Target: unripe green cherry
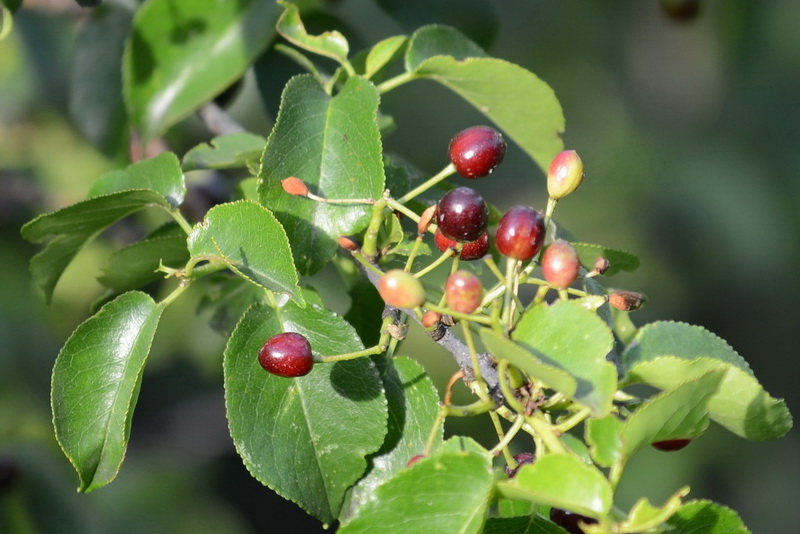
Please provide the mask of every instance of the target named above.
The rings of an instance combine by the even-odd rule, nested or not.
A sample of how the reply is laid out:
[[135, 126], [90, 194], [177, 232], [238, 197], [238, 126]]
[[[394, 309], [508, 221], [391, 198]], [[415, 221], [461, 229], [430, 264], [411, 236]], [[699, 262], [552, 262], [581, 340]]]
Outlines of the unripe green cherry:
[[544, 278], [554, 287], [560, 289], [564, 289], [568, 287], [577, 279], [580, 267], [580, 263], [576, 249], [569, 242], [559, 239], [550, 244], [544, 251], [542, 255], [541, 262]]
[[386, 303], [397, 308], [415, 308], [422, 305], [425, 301], [426, 297], [425, 291], [420, 281], [409, 273], [400, 269], [392, 269], [384, 274], [381, 278], [378, 285], [378, 289], [381, 296]]
[[549, 167], [547, 181], [548, 193], [551, 198], [558, 200], [570, 194], [580, 185], [584, 178], [584, 167], [581, 159], [574, 150], [565, 150], [560, 153], [554, 158]]
[[469, 271], [459, 270], [449, 276], [445, 285], [445, 296], [448, 307], [454, 311], [466, 314], [470, 314], [480, 307], [483, 295], [483, 287], [478, 277]]

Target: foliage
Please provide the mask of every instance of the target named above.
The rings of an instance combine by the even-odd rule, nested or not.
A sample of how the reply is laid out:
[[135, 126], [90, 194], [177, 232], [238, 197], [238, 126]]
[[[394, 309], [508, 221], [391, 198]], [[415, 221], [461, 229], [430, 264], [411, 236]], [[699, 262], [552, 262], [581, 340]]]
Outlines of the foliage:
[[[426, 255], [435, 225], [418, 224], [426, 205], [421, 197], [442, 190], [453, 166], [427, 178], [382, 150], [390, 122], [380, 109], [382, 95], [420, 79], [438, 83], [482, 113], [544, 171], [563, 148], [564, 115], [554, 92], [535, 73], [494, 57], [454, 27], [427, 24], [352, 54], [347, 37], [338, 31], [310, 34], [297, 4], [267, 0], [173, 2], [149, 0], [131, 15], [113, 7], [98, 12], [83, 31], [126, 35], [123, 54], [85, 67], [121, 70], [122, 100], [76, 101], [75, 114], [99, 114], [105, 122], [92, 141], [113, 154], [131, 126], [142, 152], [188, 114], [214, 108], [209, 102], [244, 74], [278, 36], [294, 46], [275, 45], [308, 71], [284, 84], [276, 123], [266, 139], [255, 134], [225, 131], [181, 156], [167, 151], [99, 177], [84, 201], [35, 218], [21, 229], [24, 239], [46, 245], [30, 264], [34, 279], [49, 301], [62, 274], [78, 253], [112, 224], [143, 210], [158, 210], [172, 221], [111, 256], [100, 281], [108, 288], [105, 304], [70, 336], [56, 359], [51, 389], [56, 438], [79, 475], [79, 490], [89, 492], [112, 482], [122, 465], [147, 355], [163, 311], [195, 287], [213, 288], [237, 298], [205, 301], [219, 316], [236, 317], [224, 355], [226, 406], [232, 440], [251, 475], [325, 524], [339, 523], [342, 533], [374, 530], [464, 532], [565, 532], [546, 518], [549, 508], [562, 508], [596, 520], [585, 532], [747, 531], [733, 511], [707, 501], [684, 501], [689, 488], [681, 487], [662, 505], [641, 499], [629, 511], [615, 507], [614, 494], [629, 459], [640, 449], [660, 440], [698, 439], [713, 421], [741, 438], [762, 441], [779, 438], [791, 429], [791, 417], [784, 402], [767, 394], [741, 356], [717, 336], [699, 326], [663, 321], [635, 327], [627, 312], [610, 307], [601, 278], [636, 269], [640, 260], [630, 253], [572, 239], [554, 219], [555, 198], [546, 205], [547, 243], [559, 238], [574, 242], [583, 263], [579, 284], [559, 291], [539, 277], [541, 255], [526, 263], [507, 258], [504, 272], [496, 264], [496, 250], [475, 264], [457, 261], [453, 249]], [[400, 354], [406, 329], [422, 321], [423, 309], [439, 313], [443, 319], [424, 331], [453, 355], [475, 402], [454, 406], [450, 390], [438, 392], [420, 364]], [[257, 364], [256, 353], [266, 339], [285, 330], [301, 333], [311, 342], [317, 363], [311, 374], [294, 380], [268, 375]], [[235, 196], [209, 210], [193, 225], [180, 212], [186, 201], [185, 174], [205, 169], [239, 170], [248, 174]], [[481, 307], [467, 315], [447, 308], [436, 272], [475, 269], [487, 286]], [[396, 268], [408, 270], [426, 286], [427, 298], [421, 309], [384, 308], [374, 288], [384, 272]], [[467, 436], [442, 437], [446, 417], [489, 417], [497, 431], [497, 443], [488, 449]], [[343, 285], [359, 296], [345, 318], [335, 314], [316, 288], [323, 267], [334, 265]], [[537, 458], [509, 478], [502, 467], [518, 467], [508, 444], [513, 440], [526, 442]], [[283, 186], [289, 176], [303, 181], [310, 193], [290, 194]], [[156, 301], [154, 271], [172, 292]], [[594, 265], [599, 255], [612, 263], [602, 274]], [[530, 285], [536, 296], [526, 300], [519, 289]], [[109, 120], [122, 108], [126, 121]]]

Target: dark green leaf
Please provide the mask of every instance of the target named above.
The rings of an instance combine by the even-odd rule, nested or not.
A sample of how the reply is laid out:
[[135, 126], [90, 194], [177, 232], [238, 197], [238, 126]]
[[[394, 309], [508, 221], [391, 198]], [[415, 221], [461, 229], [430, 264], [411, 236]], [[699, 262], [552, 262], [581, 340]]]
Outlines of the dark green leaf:
[[497, 482], [497, 488], [501, 495], [509, 498], [529, 500], [534, 503], [566, 509], [589, 517], [600, 518], [609, 512], [613, 501], [611, 486], [604, 476], [599, 470], [570, 454], [548, 454], [537, 459], [535, 463], [522, 466], [513, 479]]
[[[411, 458], [422, 453], [437, 417], [439, 396], [437, 391], [424, 369], [418, 362], [406, 357], [395, 357], [391, 359], [382, 358], [377, 362], [383, 381], [389, 407], [388, 430], [384, 443], [380, 450], [370, 458], [372, 470], [353, 488], [349, 505], [351, 510], [356, 510], [375, 496], [375, 489], [395, 475], [399, 470], [403, 469]], [[442, 441], [443, 426], [440, 422], [434, 447]]]
[[93, 145], [108, 156], [128, 156], [128, 128], [126, 111], [122, 95], [122, 57], [126, 38], [130, 31], [133, 15], [131, 10], [112, 4], [95, 11], [80, 31], [77, 37], [70, 76], [69, 107], [71, 117], [77, 126]]
[[446, 24], [454, 27], [485, 47], [491, 44], [495, 39], [499, 26], [497, 10], [493, 3], [485, 0], [438, 0], [434, 2], [426, 0], [378, 0], [378, 5], [407, 31], [411, 32], [427, 24]]
[[30, 263], [32, 277], [36, 284], [43, 292], [47, 303], [51, 301], [55, 286], [63, 273], [77, 254], [93, 236], [80, 234], [65, 234], [58, 236], [51, 240], [43, 250], [32, 257]]
[[750, 532], [735, 512], [729, 508], [706, 500], [695, 500], [687, 503], [678, 510], [667, 522], [674, 529], [669, 531], [672, 534], [750, 534]]
[[382, 194], [384, 183], [380, 136], [376, 120], [379, 93], [371, 83], [359, 77], [349, 78], [340, 93], [333, 97], [326, 94], [322, 86], [310, 75], [294, 77], [285, 88], [278, 118], [265, 150], [260, 175], [262, 182], [259, 189], [261, 202], [272, 210], [283, 225], [292, 244], [296, 264], [301, 274], [311, 274], [322, 268], [336, 252], [338, 236], [356, 234], [365, 228], [370, 218], [371, 207], [363, 204], [332, 205], [288, 194], [281, 188], [281, 180], [294, 175], [304, 181], [313, 193], [328, 199], [377, 199]]
[[289, 242], [280, 224], [270, 211], [254, 202], [245, 200], [218, 205], [208, 211], [204, 220], [195, 227], [188, 239], [189, 253], [196, 259], [224, 262], [233, 270], [253, 283], [270, 290], [289, 295], [298, 302], [303, 303], [302, 296], [299, 290], [297, 273], [294, 267]]
[[487, 57], [485, 51], [454, 28], [446, 26], [433, 25], [421, 28], [414, 32], [407, 47], [405, 57], [405, 67], [408, 72], [413, 72], [427, 59], [437, 56], [450, 56], [457, 60], [478, 57]]
[[200, 169], [215, 169], [244, 168], [258, 163], [265, 147], [266, 141], [263, 137], [248, 133], [236, 133], [212, 139], [210, 143], [203, 143], [189, 150], [183, 157], [182, 166], [185, 172]]
[[559, 301], [550, 306], [542, 305], [527, 310], [520, 319], [512, 335], [514, 341], [522, 345], [545, 364], [557, 367], [571, 374], [577, 381], [575, 400], [591, 409], [594, 417], [601, 417], [611, 411], [611, 402], [616, 390], [616, 369], [606, 358], [614, 346], [613, 335], [605, 323], [595, 314], [574, 301]]
[[385, 305], [376, 288], [366, 277], [359, 277], [348, 291], [351, 301], [351, 305], [344, 317], [356, 330], [366, 346], [377, 344], [381, 334], [382, 316]]
[[308, 34], [300, 18], [299, 9], [293, 4], [279, 0], [278, 2], [284, 9], [277, 22], [277, 31], [286, 39], [301, 48], [333, 59], [341, 63], [347, 61], [349, 46], [345, 37], [339, 31], [329, 31], [316, 36]]
[[595, 262], [599, 257], [603, 257], [609, 261], [610, 266], [603, 276], [610, 276], [618, 273], [624, 271], [630, 272], [635, 270], [640, 266], [640, 261], [638, 257], [627, 252], [606, 247], [599, 245], [573, 242], [572, 244], [578, 252], [582, 265], [589, 270], [594, 269]]
[[625, 421], [620, 428], [621, 454], [629, 458], [636, 450], [657, 441], [693, 438], [702, 433], [708, 425], [708, 411], [707, 406], [710, 398], [716, 393], [724, 376], [724, 371], [712, 371], [694, 380], [681, 385], [673, 390], [656, 395], [639, 406]]
[[52, 387], [52, 408], [56, 436], [61, 447], [78, 472], [80, 479], [79, 491], [90, 491], [113, 481], [121, 466], [129, 438], [131, 420], [141, 381], [141, 375], [163, 307], [157, 304], [148, 296], [139, 292], [128, 292], [103, 307], [98, 313], [81, 324], [69, 338], [57, 357], [53, 372]]
[[447, 87], [466, 100], [503, 130], [512, 139], [546, 172], [552, 160], [564, 148], [560, 136], [564, 129], [565, 121], [561, 107], [552, 89], [534, 74], [518, 65], [494, 58], [474, 58], [461, 61], [447, 56], [436, 56], [424, 61], [415, 72], [420, 77], [431, 79]]
[[505, 518], [489, 518], [482, 534], [567, 534], [567, 531], [540, 516], [536, 516]]
[[176, 224], [169, 224], [141, 241], [129, 245], [115, 252], [109, 259], [103, 269], [103, 274], [98, 278], [101, 284], [119, 293], [140, 287], [164, 277], [164, 273], [156, 271], [160, 265], [175, 268], [183, 266], [189, 260], [189, 255], [186, 245], [186, 234], [182, 228]]
[[[2, 0], [2, 5], [12, 13], [16, 11], [22, 4], [22, 0]], [[4, 23], [8, 23], [5, 20]]]
[[492, 477], [490, 456], [473, 452], [452, 452], [448, 451], [418, 461], [408, 468], [400, 471], [391, 479], [376, 489], [374, 499], [360, 508], [354, 518], [339, 529], [340, 534], [355, 534], [375, 532], [376, 525], [380, 525], [380, 531], [384, 534], [405, 534], [429, 532], [444, 533], [456, 532], [465, 534], [481, 532], [492, 493]]
[[360, 350], [362, 346], [354, 330], [339, 317], [328, 311], [312, 306], [301, 308], [290, 302], [278, 310], [262, 306], [253, 306], [243, 317], [230, 339], [225, 352], [225, 377], [226, 403], [231, 434], [237, 450], [253, 476], [286, 498], [291, 500], [325, 523], [331, 523], [338, 515], [346, 492], [363, 474], [367, 466], [366, 456], [376, 451], [383, 445], [387, 422], [387, 404], [380, 377], [369, 357], [332, 364], [317, 364], [308, 375], [293, 379], [279, 377], [265, 372], [258, 363], [257, 354], [263, 343], [271, 336], [284, 331], [298, 332], [309, 340], [315, 355], [332, 355]]
[[671, 390], [710, 371], [717, 370], [727, 371], [718, 392], [710, 400], [708, 407], [712, 419], [738, 435], [756, 441], [770, 440], [783, 436], [792, 427], [792, 418], [784, 401], [770, 396], [753, 375], [746, 361], [723, 340], [703, 328], [682, 323], [668, 322], [655, 322], [640, 328], [631, 345], [623, 352], [623, 366], [626, 373], [624, 380], [629, 383], [644, 382], [659, 388]]
[[619, 525], [619, 532], [624, 533], [637, 533], [646, 532], [659, 527], [671, 517], [681, 506], [681, 499], [689, 493], [689, 487], [685, 486], [672, 495], [662, 507], [656, 507], [651, 504], [647, 498], [642, 498], [637, 501], [631, 509], [626, 520]]
[[534, 353], [522, 346], [489, 329], [481, 329], [480, 334], [481, 339], [487, 349], [494, 357], [508, 360], [511, 364], [527, 373], [530, 377], [542, 382], [549, 387], [564, 394], [570, 398], [574, 396], [578, 385], [576, 378], [555, 365], [547, 364]]
[[242, 0], [227, 2], [212, 0], [152, 0], [145, 3], [137, 10], [131, 34], [125, 48], [123, 80], [125, 99], [130, 117], [146, 140], [155, 137], [211, 99], [243, 75], [255, 59], [275, 37], [274, 26], [281, 9], [273, 0]]
[[266, 295], [262, 288], [251, 283], [245, 279], [228, 272], [223, 272], [204, 279], [208, 284], [208, 289], [204, 291], [198, 306], [199, 313], [211, 309], [210, 326], [225, 337], [229, 337], [233, 331], [237, 323], [245, 312], [253, 303], [265, 301]]

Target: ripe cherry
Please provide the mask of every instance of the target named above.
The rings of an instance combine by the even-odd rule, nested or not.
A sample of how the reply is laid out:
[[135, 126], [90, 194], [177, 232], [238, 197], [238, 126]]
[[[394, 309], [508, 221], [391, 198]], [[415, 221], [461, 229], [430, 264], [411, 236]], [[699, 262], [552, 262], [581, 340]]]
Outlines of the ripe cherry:
[[482, 196], [473, 189], [466, 187], [458, 187], [446, 193], [439, 202], [436, 214], [436, 223], [443, 234], [447, 237], [457, 241], [468, 242], [478, 240], [486, 230], [488, 224], [489, 212]]
[[580, 528], [580, 523], [591, 524], [596, 524], [597, 520], [582, 515], [557, 508], [551, 508], [550, 513], [550, 520], [555, 524], [560, 526], [572, 534], [584, 534], [584, 530]]
[[448, 307], [457, 312], [468, 314], [472, 313], [480, 306], [483, 294], [483, 287], [478, 277], [469, 271], [459, 270], [449, 276], [445, 285], [445, 296]]
[[[459, 257], [460, 260], [471, 261], [481, 259], [489, 252], [489, 240], [488, 233], [484, 232], [477, 240], [463, 243]], [[437, 228], [434, 236], [434, 240], [437, 247], [442, 253], [449, 248], [453, 249], [457, 246], [458, 242], [447, 237]]]
[[523, 261], [529, 260], [535, 256], [542, 247], [545, 235], [545, 228], [543, 215], [538, 211], [526, 206], [515, 206], [508, 210], [502, 217], [497, 226], [495, 237], [495, 242], [498, 250], [503, 256]]
[[492, 172], [496, 166], [502, 162], [506, 149], [506, 143], [501, 133], [489, 126], [473, 126], [462, 131], [452, 138], [449, 147], [449, 156], [458, 173], [467, 178], [474, 179], [486, 176]]
[[505, 471], [509, 478], [513, 478], [517, 473], [522, 466], [526, 464], [532, 464], [536, 458], [534, 454], [529, 452], [523, 452], [514, 455], [513, 457], [517, 464], [515, 468], [510, 468], [509, 465], [505, 466]]
[[670, 452], [679, 450], [684, 448], [689, 445], [692, 439], [680, 438], [678, 439], [666, 440], [654, 442], [652, 444], [653, 447], [659, 450]]
[[580, 263], [576, 249], [569, 242], [559, 239], [550, 244], [544, 251], [542, 255], [541, 262], [544, 278], [553, 286], [560, 289], [564, 289], [568, 287], [576, 280], [579, 273]]
[[426, 296], [424, 288], [419, 280], [409, 273], [400, 269], [392, 269], [384, 274], [381, 278], [378, 285], [378, 289], [381, 296], [386, 303], [397, 308], [415, 308], [422, 305], [425, 301]]
[[311, 371], [314, 364], [310, 343], [303, 335], [292, 332], [285, 332], [273, 336], [267, 340], [259, 351], [258, 358], [260, 365], [267, 371], [280, 377], [297, 377], [305, 375]]

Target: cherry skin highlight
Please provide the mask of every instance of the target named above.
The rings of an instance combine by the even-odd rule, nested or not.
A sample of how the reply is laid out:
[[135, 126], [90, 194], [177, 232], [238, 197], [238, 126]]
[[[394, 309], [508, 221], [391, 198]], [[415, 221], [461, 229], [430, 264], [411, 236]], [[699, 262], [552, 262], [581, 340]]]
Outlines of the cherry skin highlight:
[[540, 250], [544, 242], [545, 232], [544, 217], [540, 212], [526, 206], [515, 206], [508, 210], [503, 216], [499, 222], [496, 230], [495, 241], [498, 250], [503, 256], [522, 261], [527, 261], [534, 257]]
[[501, 133], [489, 126], [474, 126], [460, 132], [450, 141], [449, 152], [450, 159], [459, 174], [466, 178], [473, 179], [484, 177], [491, 173], [503, 160], [506, 149], [506, 143]]
[[273, 336], [267, 340], [259, 351], [258, 358], [260, 365], [267, 371], [275, 375], [289, 378], [307, 375], [312, 370], [314, 363], [310, 343], [303, 335], [292, 332], [285, 332]]
[[447, 192], [438, 203], [436, 214], [436, 223], [438, 227], [445, 236], [456, 241], [467, 242], [478, 240], [487, 229], [489, 212], [482, 196], [473, 189], [466, 187], [459, 187]]

